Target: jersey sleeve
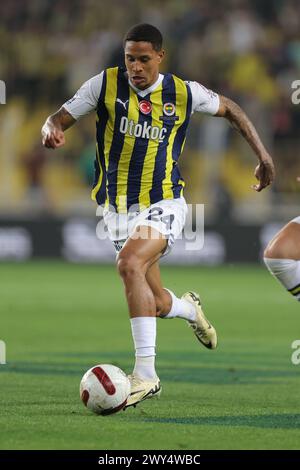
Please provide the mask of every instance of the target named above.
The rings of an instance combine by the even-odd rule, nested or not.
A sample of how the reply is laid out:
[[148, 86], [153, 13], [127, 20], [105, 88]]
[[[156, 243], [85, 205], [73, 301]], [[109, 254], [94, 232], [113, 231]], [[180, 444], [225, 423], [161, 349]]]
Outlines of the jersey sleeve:
[[103, 71], [101, 73], [93, 77], [85, 82], [79, 89], [72, 98], [63, 104], [63, 107], [71, 114], [73, 118], [77, 120], [87, 114], [96, 109], [100, 94], [102, 86], [103, 80]]
[[206, 88], [198, 82], [194, 81], [187, 81], [187, 83], [190, 88], [192, 96], [192, 112], [199, 112], [207, 114], [214, 115], [218, 112], [220, 102], [219, 95], [211, 90]]

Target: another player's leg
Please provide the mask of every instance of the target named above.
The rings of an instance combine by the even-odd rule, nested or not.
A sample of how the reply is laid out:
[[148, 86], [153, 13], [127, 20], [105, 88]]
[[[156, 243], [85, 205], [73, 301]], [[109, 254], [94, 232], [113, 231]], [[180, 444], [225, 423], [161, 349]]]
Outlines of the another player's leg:
[[264, 252], [264, 261], [271, 274], [278, 279], [289, 292], [300, 302], [300, 217], [297, 217], [276, 234], [274, 238], [270, 241]]
[[168, 319], [175, 318], [181, 318], [187, 321], [192, 328], [197, 339], [206, 347], [210, 349], [216, 348], [217, 344], [217, 337], [215, 329], [206, 318], [202, 309], [199, 295], [193, 292], [188, 292], [180, 298], [176, 297], [174, 293], [168, 289], [163, 288], [161, 280], [158, 262], [155, 262], [148, 270], [146, 274], [146, 279], [154, 295], [156, 304], [157, 314], [160, 318]]
[[146, 279], [146, 273], [149, 266], [158, 258], [164, 250], [166, 245], [166, 240], [160, 234], [150, 227], [138, 227], [139, 236], [136, 235], [137, 231], [129, 238], [120, 252], [117, 259], [117, 267], [124, 284], [130, 317], [132, 333], [135, 349], [136, 358], [133, 372], [130, 377], [131, 383], [131, 394], [127, 402], [127, 406], [133, 406], [146, 399], [160, 394], [160, 382], [155, 369], [156, 325], [156, 310], [155, 299]]

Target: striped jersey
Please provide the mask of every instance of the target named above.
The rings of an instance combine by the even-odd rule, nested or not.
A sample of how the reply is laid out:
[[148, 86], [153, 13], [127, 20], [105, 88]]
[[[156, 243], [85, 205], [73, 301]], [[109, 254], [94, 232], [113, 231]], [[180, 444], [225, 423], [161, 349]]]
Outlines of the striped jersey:
[[[126, 212], [130, 207], [145, 208], [163, 199], [172, 199], [182, 197], [184, 185], [178, 166], [178, 161], [184, 146], [189, 119], [193, 111], [200, 107], [202, 112], [217, 113], [219, 102], [218, 95], [206, 89], [196, 82], [186, 82], [171, 74], [161, 75], [155, 84], [146, 90], [138, 90], [129, 83], [125, 68], [117, 67], [107, 69], [97, 76], [101, 84], [98, 95], [94, 82], [83, 85], [88, 91], [80, 89], [75, 96], [63, 106], [76, 119], [89, 112], [91, 104], [96, 111], [96, 142], [95, 177], [92, 198], [100, 204], [108, 204], [118, 212]], [[201, 88], [196, 90], [194, 84]]]

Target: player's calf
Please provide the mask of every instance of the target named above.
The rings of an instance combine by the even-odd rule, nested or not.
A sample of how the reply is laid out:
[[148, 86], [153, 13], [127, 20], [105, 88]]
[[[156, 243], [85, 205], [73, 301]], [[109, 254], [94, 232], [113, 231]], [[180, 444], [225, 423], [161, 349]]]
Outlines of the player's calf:
[[279, 232], [275, 236], [269, 243], [264, 252], [264, 261], [269, 271], [299, 302], [300, 300], [300, 251], [299, 247], [300, 233], [299, 217], [293, 220], [299, 220], [295, 223], [293, 221], [288, 224]]
[[273, 258], [264, 257], [264, 261], [267, 267], [270, 272], [286, 289], [291, 294], [300, 302], [300, 261], [291, 259], [287, 259]]

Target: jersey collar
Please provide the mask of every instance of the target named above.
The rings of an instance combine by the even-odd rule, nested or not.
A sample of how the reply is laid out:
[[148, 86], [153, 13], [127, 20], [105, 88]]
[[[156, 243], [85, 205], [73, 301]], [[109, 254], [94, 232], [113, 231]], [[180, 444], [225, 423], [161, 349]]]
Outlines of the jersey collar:
[[131, 87], [139, 96], [144, 97], [148, 94], [153, 92], [161, 83], [164, 77], [164, 75], [163, 74], [159, 74], [158, 78], [154, 84], [153, 84], [149, 87], [147, 89], [141, 90], [136, 87], [131, 83], [130, 79], [128, 80], [129, 84]]

